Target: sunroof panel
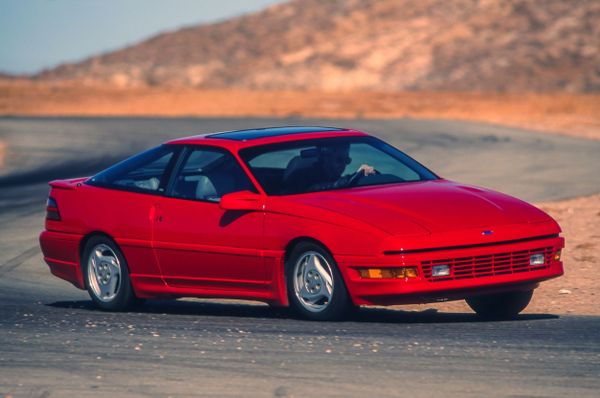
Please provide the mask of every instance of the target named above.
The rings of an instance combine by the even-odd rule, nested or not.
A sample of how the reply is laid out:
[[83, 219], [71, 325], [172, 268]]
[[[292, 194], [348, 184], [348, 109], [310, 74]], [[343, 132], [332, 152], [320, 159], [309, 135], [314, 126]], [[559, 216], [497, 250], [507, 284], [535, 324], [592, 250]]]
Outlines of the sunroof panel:
[[212, 134], [205, 136], [208, 138], [218, 138], [223, 139], [238, 140], [240, 141], [271, 137], [283, 135], [317, 132], [339, 131], [343, 131], [343, 129], [332, 127], [308, 126], [287, 126], [285, 127], [278, 127], [262, 128], [230, 131]]

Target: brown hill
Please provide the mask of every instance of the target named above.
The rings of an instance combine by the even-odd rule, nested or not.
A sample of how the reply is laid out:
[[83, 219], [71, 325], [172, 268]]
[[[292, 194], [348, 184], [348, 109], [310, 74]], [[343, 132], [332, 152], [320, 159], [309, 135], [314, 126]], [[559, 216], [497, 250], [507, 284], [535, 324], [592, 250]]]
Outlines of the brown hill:
[[18, 76], [0, 71], [0, 81], [4, 80], [9, 81], [10, 81], [14, 80], [18, 78]]
[[48, 81], [71, 81], [132, 86], [152, 85], [221, 88], [319, 90], [368, 90], [389, 91], [412, 90], [503, 91], [560, 91], [583, 92], [600, 91], [600, 0], [296, 0], [271, 7], [261, 12], [236, 18], [220, 23], [186, 28], [173, 32], [161, 34], [134, 46], [40, 73], [35, 78]]

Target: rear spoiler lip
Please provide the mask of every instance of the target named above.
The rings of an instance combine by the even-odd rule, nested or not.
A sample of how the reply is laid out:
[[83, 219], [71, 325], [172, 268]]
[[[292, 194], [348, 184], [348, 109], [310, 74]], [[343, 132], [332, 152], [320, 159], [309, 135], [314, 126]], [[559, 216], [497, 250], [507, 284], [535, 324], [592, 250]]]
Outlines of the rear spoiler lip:
[[80, 178], [57, 180], [50, 181], [49, 184], [52, 188], [75, 190], [77, 186], [78, 186], [84, 181], [88, 179], [90, 177], [82, 177]]

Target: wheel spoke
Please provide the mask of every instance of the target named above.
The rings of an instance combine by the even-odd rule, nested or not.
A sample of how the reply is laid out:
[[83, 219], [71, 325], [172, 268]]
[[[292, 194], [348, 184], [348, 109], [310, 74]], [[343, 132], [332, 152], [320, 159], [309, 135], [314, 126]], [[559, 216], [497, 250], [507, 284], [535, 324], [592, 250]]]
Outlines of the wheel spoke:
[[327, 283], [326, 284], [325, 288], [320, 291], [324, 298], [325, 297], [327, 300], [327, 301], [331, 300], [332, 295], [333, 287]]
[[100, 248], [96, 248], [98, 249], [94, 250], [93, 258], [96, 264], [100, 264], [102, 261], [103, 257], [104, 257], [101, 249]]
[[99, 277], [98, 263], [95, 255], [94, 255], [90, 257], [90, 262], [92, 270], [96, 278], [96, 280], [99, 280], [100, 276]]
[[103, 255], [99, 257], [99, 260], [103, 263], [109, 264], [112, 267], [117, 267], [117, 263], [114, 257], [110, 256], [105, 256]]
[[302, 299], [306, 302], [310, 304], [316, 305], [323, 298], [328, 298], [327, 296], [323, 294], [323, 290], [316, 293], [312, 293], [310, 292], [303, 286], [301, 289], [300, 295]]
[[120, 275], [120, 267], [118, 261], [113, 257], [105, 257], [107, 263], [109, 264], [111, 273], [112, 273], [115, 275]]
[[110, 293], [108, 285], [102, 284], [104, 283], [99, 283], [98, 285], [100, 292], [101, 298], [105, 298], [110, 296], [111, 292]]
[[93, 255], [92, 258], [92, 263], [97, 280], [100, 281], [101, 278], [100, 274], [100, 270], [99, 268], [102, 262], [102, 254], [100, 250], [95, 250]]
[[321, 263], [320, 259], [316, 256], [313, 255], [312, 258], [313, 265], [315, 269], [319, 272], [320, 276], [325, 280], [327, 288], [327, 290], [332, 290], [333, 284], [332, 278], [328, 271], [325, 269]]
[[111, 296], [117, 293], [117, 290], [118, 284], [120, 280], [120, 275], [116, 274], [110, 277], [109, 283], [105, 286], [107, 286], [108, 295]]
[[305, 281], [306, 277], [307, 279], [307, 275], [311, 270], [315, 270], [313, 262], [311, 261], [311, 257], [315, 257], [311, 255], [306, 257], [301, 267], [302, 271], [302, 277]]

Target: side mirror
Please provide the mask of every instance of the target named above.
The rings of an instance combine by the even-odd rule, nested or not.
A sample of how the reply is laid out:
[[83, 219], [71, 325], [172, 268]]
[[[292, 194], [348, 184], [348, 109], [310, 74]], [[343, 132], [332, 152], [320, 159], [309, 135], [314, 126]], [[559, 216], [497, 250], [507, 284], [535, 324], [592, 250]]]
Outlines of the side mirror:
[[263, 210], [264, 203], [261, 195], [250, 191], [240, 191], [226, 194], [221, 197], [219, 204], [220, 208], [224, 210], [260, 211]]

